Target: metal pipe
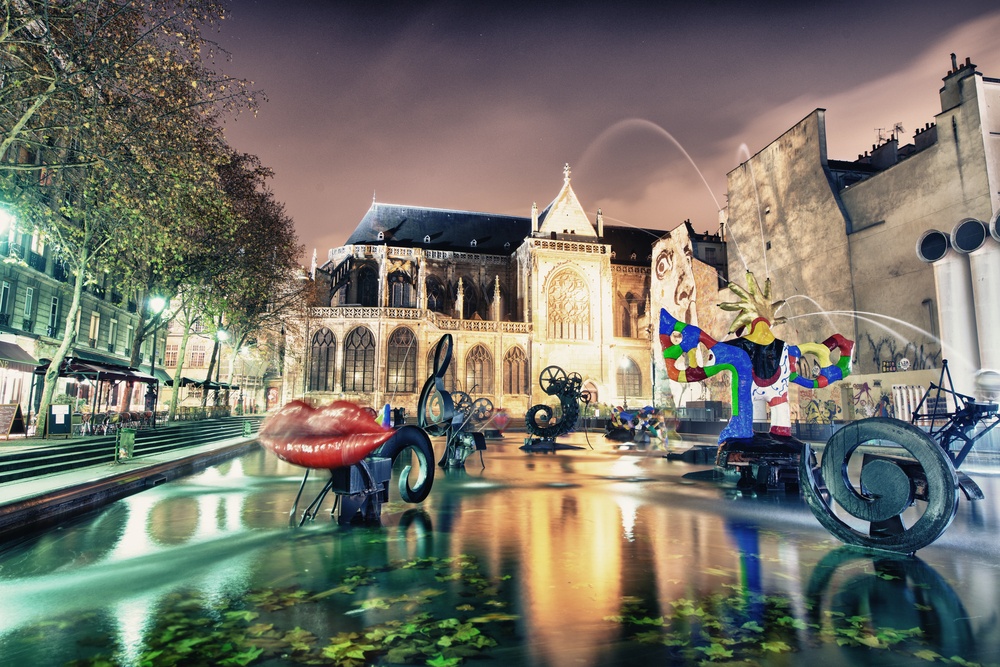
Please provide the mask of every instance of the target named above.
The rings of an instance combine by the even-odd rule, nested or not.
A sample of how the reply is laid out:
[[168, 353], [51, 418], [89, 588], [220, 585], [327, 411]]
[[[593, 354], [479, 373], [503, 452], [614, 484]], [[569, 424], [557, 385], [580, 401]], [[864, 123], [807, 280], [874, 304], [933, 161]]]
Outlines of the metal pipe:
[[979, 369], [979, 349], [973, 307], [971, 274], [967, 257], [952, 250], [949, 236], [934, 229], [925, 232], [918, 240], [916, 250], [919, 259], [932, 265], [934, 274], [942, 354], [949, 362], [956, 391], [971, 395], [974, 390], [974, 375]]
[[996, 370], [1000, 369], [1000, 343], [997, 339], [997, 334], [1000, 330], [1000, 269], [1000, 243], [991, 237], [986, 224], [979, 220], [967, 217], [956, 225], [951, 234], [952, 245], [957, 252], [968, 255], [973, 293], [973, 303], [978, 336], [980, 361], [982, 368]]

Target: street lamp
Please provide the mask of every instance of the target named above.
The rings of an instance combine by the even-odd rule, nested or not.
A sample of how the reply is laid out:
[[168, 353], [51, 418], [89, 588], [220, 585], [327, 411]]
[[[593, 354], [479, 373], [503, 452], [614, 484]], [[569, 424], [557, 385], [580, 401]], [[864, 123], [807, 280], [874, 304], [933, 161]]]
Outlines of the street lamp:
[[623, 410], [627, 410], [627, 378], [626, 374], [629, 367], [629, 361], [627, 357], [623, 357], [620, 364], [623, 396]]
[[229, 338], [229, 333], [222, 329], [216, 331], [216, 338], [219, 343], [216, 367], [216, 379], [215, 381], [217, 386], [215, 390], [215, 406], [219, 408], [219, 394], [220, 376], [222, 361], [222, 344], [226, 342]]
[[152, 355], [150, 365], [153, 382], [149, 384], [145, 399], [146, 403], [145, 409], [151, 413], [151, 424], [154, 429], [156, 425], [156, 407], [158, 396], [158, 381], [155, 375], [157, 332], [160, 324], [159, 320], [165, 308], [167, 303], [165, 299], [157, 296], [150, 299], [149, 304], [149, 309], [153, 316], [152, 339]]

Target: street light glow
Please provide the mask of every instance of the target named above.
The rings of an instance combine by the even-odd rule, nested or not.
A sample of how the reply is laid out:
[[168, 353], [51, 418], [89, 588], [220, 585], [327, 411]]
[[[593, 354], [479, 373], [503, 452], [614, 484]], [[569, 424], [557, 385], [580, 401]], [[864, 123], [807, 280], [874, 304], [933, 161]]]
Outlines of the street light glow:
[[162, 297], [157, 296], [151, 298], [149, 303], [151, 312], [155, 315], [160, 314], [164, 309], [166, 305], [166, 300]]
[[5, 208], [0, 207], [0, 230], [4, 230], [8, 228], [13, 228], [17, 218]]

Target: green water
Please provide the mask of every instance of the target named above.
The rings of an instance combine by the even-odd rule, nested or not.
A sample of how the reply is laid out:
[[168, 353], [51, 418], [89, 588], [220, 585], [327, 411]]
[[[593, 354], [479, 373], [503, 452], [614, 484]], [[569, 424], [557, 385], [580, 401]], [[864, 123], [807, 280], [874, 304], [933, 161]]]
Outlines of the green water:
[[584, 449], [526, 455], [515, 437], [489, 443], [483, 470], [477, 457], [460, 473], [440, 471], [428, 501], [418, 506], [402, 504], [394, 490], [380, 526], [339, 526], [326, 510], [307, 528], [288, 528], [288, 516], [301, 473], [260, 450], [189, 478], [148, 490], [55, 530], [4, 545], [0, 557], [0, 665], [403, 665], [835, 664], [854, 665], [998, 664], [996, 514], [991, 477], [979, 478], [989, 504], [963, 509], [947, 536], [916, 558], [881, 558], [841, 549], [797, 498], [741, 498], [715, 485], [689, 482], [683, 474], [705, 468], [667, 460], [658, 454], [622, 453], [594, 434], [568, 436]]

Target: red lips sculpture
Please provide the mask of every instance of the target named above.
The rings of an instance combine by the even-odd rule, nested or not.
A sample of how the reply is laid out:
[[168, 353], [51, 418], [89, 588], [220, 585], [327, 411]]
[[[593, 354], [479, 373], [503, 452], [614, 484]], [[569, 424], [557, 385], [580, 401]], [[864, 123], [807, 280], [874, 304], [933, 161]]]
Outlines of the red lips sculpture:
[[334, 469], [352, 465], [359, 462], [385, 443], [396, 433], [391, 429], [380, 426], [367, 410], [351, 402], [338, 400], [329, 405], [318, 409], [301, 400], [293, 400], [264, 421], [259, 433], [259, 442], [280, 459], [299, 466], [317, 469]]

